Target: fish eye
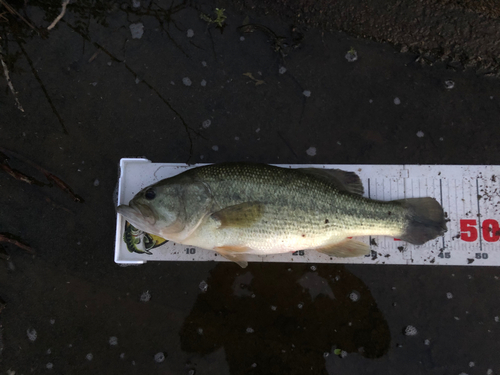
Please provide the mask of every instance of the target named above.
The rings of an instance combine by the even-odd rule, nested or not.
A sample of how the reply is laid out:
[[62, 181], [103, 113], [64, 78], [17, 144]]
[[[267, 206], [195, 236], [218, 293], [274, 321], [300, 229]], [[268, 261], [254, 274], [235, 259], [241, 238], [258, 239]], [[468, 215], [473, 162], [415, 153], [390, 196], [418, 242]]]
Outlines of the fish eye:
[[154, 189], [151, 188], [147, 190], [144, 195], [147, 200], [152, 200], [156, 197], [156, 193]]

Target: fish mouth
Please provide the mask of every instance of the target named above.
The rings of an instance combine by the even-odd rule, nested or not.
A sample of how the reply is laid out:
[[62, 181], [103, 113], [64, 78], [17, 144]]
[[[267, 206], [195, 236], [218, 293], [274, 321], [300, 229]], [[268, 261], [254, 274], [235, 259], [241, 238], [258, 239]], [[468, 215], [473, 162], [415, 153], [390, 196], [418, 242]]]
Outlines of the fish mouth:
[[157, 220], [152, 210], [148, 207], [144, 205], [135, 203], [131, 201], [129, 205], [121, 205], [117, 207], [117, 212], [123, 216], [132, 224], [138, 229], [142, 230], [149, 233], [156, 233], [154, 226]]
[[154, 226], [157, 220], [156, 216], [149, 206], [143, 204], [137, 203], [133, 201], [129, 203], [129, 206], [133, 209], [139, 212], [142, 216], [150, 225]]

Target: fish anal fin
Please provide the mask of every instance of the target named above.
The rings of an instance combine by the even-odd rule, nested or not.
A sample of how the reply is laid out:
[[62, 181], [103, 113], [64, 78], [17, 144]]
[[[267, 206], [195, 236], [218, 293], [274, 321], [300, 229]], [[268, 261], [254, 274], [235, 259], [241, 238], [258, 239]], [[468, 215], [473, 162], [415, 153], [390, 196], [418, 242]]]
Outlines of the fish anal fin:
[[250, 249], [244, 246], [222, 246], [220, 247], [215, 247], [214, 250], [219, 254], [225, 258], [238, 264], [240, 267], [245, 268], [249, 265], [244, 254]]
[[355, 240], [349, 239], [348, 239], [332, 245], [328, 245], [324, 247], [318, 248], [316, 250], [327, 255], [337, 257], [358, 257], [366, 255], [370, 253], [370, 249], [369, 245], [363, 242]]
[[301, 168], [297, 170], [307, 174], [308, 174], [333, 185], [338, 189], [342, 191], [346, 191], [353, 194], [363, 195], [364, 191], [363, 185], [359, 177], [356, 173], [342, 170], [338, 169], [330, 169], [308, 168]]
[[247, 202], [227, 207], [212, 214], [212, 217], [220, 222], [219, 229], [228, 228], [246, 228], [251, 226], [255, 223], [262, 217], [264, 209], [264, 205], [258, 202]]

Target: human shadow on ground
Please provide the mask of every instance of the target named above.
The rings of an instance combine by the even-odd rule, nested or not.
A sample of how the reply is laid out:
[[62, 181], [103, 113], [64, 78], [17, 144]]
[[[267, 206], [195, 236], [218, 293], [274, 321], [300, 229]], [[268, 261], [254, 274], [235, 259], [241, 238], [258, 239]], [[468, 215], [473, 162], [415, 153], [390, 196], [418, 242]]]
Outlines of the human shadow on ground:
[[208, 285], [206, 292], [199, 295], [180, 332], [181, 349], [186, 352], [206, 355], [223, 347], [231, 374], [302, 374], [306, 373], [327, 374], [324, 357], [356, 353], [367, 358], [378, 358], [387, 353], [390, 343], [389, 327], [367, 286], [342, 265], [278, 264], [252, 264], [245, 270], [236, 269], [233, 264], [221, 263], [215, 267], [206, 281]]

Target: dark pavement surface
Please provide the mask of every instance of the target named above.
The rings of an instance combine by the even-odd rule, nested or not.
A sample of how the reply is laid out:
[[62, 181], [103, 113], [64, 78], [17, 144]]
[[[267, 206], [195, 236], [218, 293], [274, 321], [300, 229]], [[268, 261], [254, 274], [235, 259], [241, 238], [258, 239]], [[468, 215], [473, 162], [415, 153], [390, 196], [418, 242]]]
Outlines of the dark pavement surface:
[[[0, 234], [16, 236], [36, 250], [36, 255], [2, 242], [11, 259], [0, 263], [0, 298], [6, 303], [0, 314], [0, 374], [301, 374], [499, 374], [498, 343], [500, 339], [500, 271], [499, 267], [353, 266], [280, 264], [251, 264], [243, 271], [234, 264], [157, 262], [135, 267], [120, 267], [113, 262], [115, 213], [113, 203], [119, 158], [144, 156], [155, 162], [214, 162], [248, 160], [271, 163], [460, 164], [500, 164], [499, 81], [476, 66], [468, 69], [435, 59], [431, 48], [422, 53], [400, 52], [402, 46], [379, 42], [391, 38], [369, 34], [374, 40], [355, 37], [364, 33], [334, 24], [324, 25], [320, 15], [302, 13], [300, 23], [288, 13], [306, 2], [275, 3], [267, 15], [263, 10], [270, 2], [213, 2], [179, 3], [142, 1], [136, 9], [129, 2], [81, 1], [70, 4], [66, 15], [44, 39], [9, 12], [0, 17], [2, 52], [24, 113], [18, 110], [3, 75], [0, 81], [0, 146], [23, 156], [63, 180], [84, 202], [77, 202], [33, 166], [10, 154], [7, 164], [43, 183], [29, 185], [5, 173], [0, 174]], [[25, 13], [36, 27], [47, 27], [60, 11], [59, 1], [30, 4]], [[225, 7], [227, 18], [223, 32], [199, 17], [201, 11], [213, 17], [215, 7]], [[424, 7], [440, 6], [475, 18], [481, 12], [449, 2], [418, 2]], [[420, 16], [425, 22], [441, 27], [449, 21], [429, 11]], [[488, 17], [478, 17], [493, 30], [498, 27], [493, 6]], [[145, 31], [140, 39], [133, 39], [129, 25], [142, 23]], [[247, 34], [237, 28], [247, 21], [264, 27]], [[334, 22], [358, 24], [355, 18], [339, 12]], [[418, 38], [419, 29], [408, 24], [404, 38]], [[381, 9], [385, 2], [353, 3], [357, 6]], [[334, 12], [341, 2], [321, 3], [322, 10]], [[455, 48], [466, 48], [471, 38], [462, 35]], [[380, 23], [380, 31], [391, 36], [390, 21]], [[412, 13], [406, 1], [399, 1], [397, 9]], [[355, 49], [358, 59], [351, 63], [344, 56]], [[381, 20], [381, 15], [360, 12], [366, 19]], [[404, 335], [407, 326], [416, 327], [417, 335]], [[148, 302], [140, 301], [146, 290], [152, 296]], [[165, 353], [164, 362], [155, 361], [156, 353]], [[209, 289], [202, 293], [199, 282], [206, 281]], [[314, 157], [305, 152], [313, 146], [316, 150]], [[354, 290], [360, 300], [349, 298]], [[329, 31], [339, 27], [349, 32]]]

